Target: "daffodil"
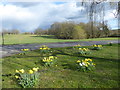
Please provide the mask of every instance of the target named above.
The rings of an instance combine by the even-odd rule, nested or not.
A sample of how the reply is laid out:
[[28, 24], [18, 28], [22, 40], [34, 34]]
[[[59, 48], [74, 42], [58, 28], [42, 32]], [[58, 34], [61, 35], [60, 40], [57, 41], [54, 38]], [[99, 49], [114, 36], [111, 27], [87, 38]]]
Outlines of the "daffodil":
[[21, 49], [21, 51], [28, 51], [30, 49]]
[[15, 74], [15, 78], [18, 79], [20, 77], [16, 75]]
[[24, 69], [20, 69], [22, 70], [19, 70], [19, 72], [24, 73]]
[[93, 60], [89, 58], [86, 60], [91, 61]]
[[92, 45], [95, 47], [97, 47], [97, 45]]
[[80, 63], [80, 60], [77, 60], [77, 63]]
[[29, 70], [29, 74], [33, 74], [33, 70]]
[[49, 56], [49, 59], [53, 59], [54, 57], [53, 56]]
[[79, 48], [79, 50], [82, 50], [82, 48]]
[[38, 68], [33, 68], [33, 71], [38, 71], [39, 68], [37, 67]]
[[42, 49], [41, 47], [40, 49]]
[[19, 73], [19, 71], [17, 70], [14, 72]]

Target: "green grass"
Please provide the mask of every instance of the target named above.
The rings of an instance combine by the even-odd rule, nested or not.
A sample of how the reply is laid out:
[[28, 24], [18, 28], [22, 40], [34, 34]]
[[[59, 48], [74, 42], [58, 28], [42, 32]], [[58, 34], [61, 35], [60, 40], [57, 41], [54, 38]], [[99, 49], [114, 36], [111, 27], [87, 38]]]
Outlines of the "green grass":
[[[42, 36], [30, 35], [26, 35], [20, 34], [18, 35], [7, 35], [3, 36], [5, 37], [5, 42], [6, 46], [8, 44], [23, 44], [38, 43], [44, 43], [59, 42], [68, 42], [83, 41], [92, 41], [107, 40], [115, 40], [119, 38], [100, 38], [86, 39], [78, 39], [74, 40], [66, 39], [58, 39], [51, 35], [48, 35], [44, 36], [46, 35]], [[0, 42], [3, 42], [1, 41], [0, 41]], [[0, 39], [1, 40], [3, 39]]]
[[[2, 73], [3, 75], [7, 74], [11, 74], [13, 75], [16, 69], [30, 69], [34, 67], [39, 67], [40, 69], [40, 74], [38, 86], [35, 87], [38, 88], [117, 88], [119, 87], [118, 82], [119, 81], [118, 74], [118, 46], [120, 46], [120, 45], [116, 44], [112, 45], [114, 46], [104, 45], [102, 50], [97, 51], [95, 50], [91, 50], [91, 54], [89, 55], [83, 56], [73, 55], [74, 51], [75, 52], [72, 48], [72, 47], [61, 48], [57, 48], [51, 49], [55, 51], [54, 55], [58, 57], [58, 59], [56, 65], [59, 65], [57, 66], [49, 67], [45, 67], [41, 65], [40, 60], [41, 59], [39, 50], [30, 51], [25, 55], [18, 55], [18, 54], [8, 57], [3, 58], [2, 61]], [[84, 59], [86, 58], [91, 58], [96, 65], [96, 69], [94, 71], [90, 72], [83, 72], [77, 71], [76, 66], [76, 61], [79, 59]], [[15, 81], [12, 80], [13, 76], [3, 76], [4, 81], [2, 81], [3, 85], [3, 88], [19, 88], [21, 87], [17, 85]], [[90, 46], [84, 46], [90, 48], [92, 47]]]

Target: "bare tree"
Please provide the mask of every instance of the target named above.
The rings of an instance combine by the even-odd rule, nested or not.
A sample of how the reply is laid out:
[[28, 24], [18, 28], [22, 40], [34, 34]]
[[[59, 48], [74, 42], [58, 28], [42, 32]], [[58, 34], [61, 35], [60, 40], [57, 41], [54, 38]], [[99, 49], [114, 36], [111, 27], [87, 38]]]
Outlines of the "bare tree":
[[[94, 35], [93, 27], [95, 23], [94, 22], [98, 21], [99, 18], [99, 21], [103, 23], [104, 26], [105, 24], [105, 18], [104, 20], [105, 12], [105, 3], [104, 2], [108, 1], [106, 0], [89, 0], [89, 4], [88, 2], [84, 2], [84, 0], [83, 0], [81, 5], [85, 7], [87, 12], [87, 14], [89, 18], [89, 22], [92, 22], [91, 26], [92, 32], [92, 38], [96, 37]], [[113, 12], [113, 13], [115, 17], [115, 18], [119, 18], [120, 12], [120, 1], [118, 2], [108, 2], [109, 5], [110, 3], [111, 8], [115, 8], [116, 10], [116, 12]], [[106, 27], [102, 27], [104, 31], [105, 28]], [[117, 4], [118, 7], [116, 7]]]

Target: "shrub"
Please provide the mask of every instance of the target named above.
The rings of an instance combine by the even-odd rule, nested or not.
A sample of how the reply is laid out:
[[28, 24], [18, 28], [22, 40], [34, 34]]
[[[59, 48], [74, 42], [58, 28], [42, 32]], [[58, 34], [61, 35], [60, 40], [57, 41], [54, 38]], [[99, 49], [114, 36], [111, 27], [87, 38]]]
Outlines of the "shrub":
[[83, 39], [87, 38], [85, 30], [80, 27], [82, 26], [76, 25], [75, 25], [73, 29], [73, 32], [71, 36], [72, 36], [72, 39]]
[[51, 26], [50, 30], [49, 28], [49, 33], [50, 31], [52, 35], [53, 32], [53, 36], [54, 34], [57, 38], [62, 39], [81, 39], [86, 38], [86, 32], [81, 28], [82, 27], [72, 22], [63, 22], [61, 23], [55, 23], [52, 25]]

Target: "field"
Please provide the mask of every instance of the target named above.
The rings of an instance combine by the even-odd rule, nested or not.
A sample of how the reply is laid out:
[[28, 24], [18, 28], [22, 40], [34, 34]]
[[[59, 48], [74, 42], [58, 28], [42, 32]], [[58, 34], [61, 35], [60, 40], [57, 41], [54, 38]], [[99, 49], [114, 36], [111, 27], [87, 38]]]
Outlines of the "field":
[[[86, 39], [80, 39], [82, 40], [78, 39], [74, 40], [66, 39], [67, 40], [63, 39], [58, 39], [51, 35], [38, 36], [34, 35], [26, 35], [20, 34], [18, 35], [5, 35], [4, 38], [5, 38], [4, 43], [5, 45], [12, 44], [23, 44], [38, 43], [45, 43], [60, 42], [68, 42], [83, 41], [92, 41], [107, 40], [112, 40], [119, 39], [114, 37], [115, 38], [100, 38]], [[0, 39], [0, 42], [3, 42], [1, 40], [3, 39]]]
[[[3, 88], [22, 88], [11, 78], [14, 78], [13, 75], [14, 74], [16, 69], [30, 69], [34, 67], [39, 67], [40, 69], [39, 74], [40, 72], [39, 82], [36, 88], [117, 88], [119, 87], [118, 82], [119, 82], [118, 71], [118, 47], [120, 46], [119, 44], [115, 44], [111, 46], [107, 45], [104, 45], [102, 50], [91, 50], [91, 54], [82, 56], [80, 56], [72, 53], [76, 52], [73, 49], [73, 47], [59, 48], [52, 48], [53, 51], [55, 51], [54, 56], [58, 56], [56, 57], [58, 58], [56, 63], [55, 66], [47, 67], [41, 65], [40, 60], [43, 58], [40, 56], [40, 52], [39, 50], [29, 51], [24, 55], [20, 55], [18, 54], [8, 57], [3, 58], [2, 61], [2, 69], [3, 79], [2, 84], [3, 82]], [[96, 65], [95, 68], [95, 70], [90, 72], [82, 72], [77, 70], [76, 66], [76, 62], [79, 58], [81, 60], [86, 58], [91, 58]], [[86, 48], [91, 48], [91, 46], [83, 46]], [[51, 42], [53, 40], [52, 38]]]

